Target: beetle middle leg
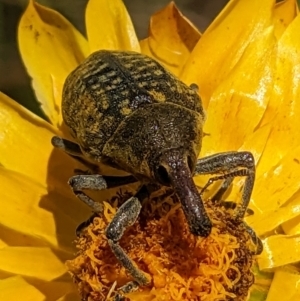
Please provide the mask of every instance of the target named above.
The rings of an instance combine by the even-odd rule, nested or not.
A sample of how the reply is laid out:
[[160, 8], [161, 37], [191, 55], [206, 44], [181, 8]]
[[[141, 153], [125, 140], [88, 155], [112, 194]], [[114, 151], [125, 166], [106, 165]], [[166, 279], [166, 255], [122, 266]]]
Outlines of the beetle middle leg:
[[237, 176], [245, 176], [246, 178], [242, 194], [242, 202], [237, 207], [236, 218], [243, 218], [246, 212], [251, 196], [254, 184], [255, 176], [255, 163], [253, 155], [249, 152], [226, 152], [217, 154], [202, 158], [198, 160], [195, 169], [195, 175], [206, 174], [223, 174], [220, 176], [211, 178], [206, 187], [212, 183], [217, 180], [229, 178], [233, 178]]

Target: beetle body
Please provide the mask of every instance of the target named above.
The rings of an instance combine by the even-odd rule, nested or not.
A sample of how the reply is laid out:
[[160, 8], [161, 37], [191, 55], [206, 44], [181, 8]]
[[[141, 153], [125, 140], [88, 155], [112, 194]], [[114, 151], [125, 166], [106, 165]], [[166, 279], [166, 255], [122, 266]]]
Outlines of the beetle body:
[[205, 117], [200, 98], [195, 90], [180, 81], [150, 57], [133, 52], [107, 51], [103, 50], [92, 54], [69, 75], [64, 86], [62, 104], [63, 119], [81, 148], [83, 155], [99, 163], [130, 173], [143, 183], [154, 182], [164, 185], [173, 186], [179, 197], [193, 233], [206, 236], [210, 233], [211, 223], [205, 212], [202, 201], [191, 178], [201, 148], [203, 124]]
[[164, 69], [159, 63], [144, 55], [133, 52], [125, 52], [99, 51], [94, 53], [69, 75], [64, 86], [62, 107], [64, 120], [70, 129], [85, 155], [95, 161], [108, 164], [135, 175], [140, 179], [154, 180], [153, 169], [150, 165], [155, 165], [159, 155], [169, 149], [182, 149], [189, 158], [190, 168], [194, 166], [201, 147], [204, 114], [199, 96], [195, 90], [185, 85]]
[[[255, 162], [252, 154], [248, 152], [225, 152], [197, 160], [202, 144], [202, 130], [205, 116], [201, 101], [195, 88], [186, 85], [162, 67], [159, 63], [147, 56], [133, 52], [109, 51], [102, 50], [92, 54], [75, 69], [66, 79], [63, 91], [62, 104], [63, 119], [77, 143], [53, 136], [52, 144], [73, 156], [96, 162], [133, 175], [117, 179], [118, 183], [131, 183], [137, 180], [141, 182], [141, 186], [137, 193], [118, 208], [117, 213], [106, 229], [106, 236], [113, 252], [138, 284], [144, 285], [149, 283], [149, 279], [135, 266], [118, 243], [125, 230], [136, 221], [141, 209], [141, 203], [146, 195], [145, 191], [155, 184], [172, 187], [181, 203], [191, 233], [205, 237], [211, 233], [212, 224], [205, 210], [201, 196], [193, 181], [193, 174], [222, 174], [211, 179], [203, 190], [216, 180], [225, 180], [216, 199], [220, 199], [235, 177], [240, 176], [246, 177], [245, 185], [242, 192], [242, 202], [237, 207], [236, 218], [243, 218], [250, 200], [255, 178]], [[101, 214], [101, 206], [84, 193], [85, 189], [100, 190], [115, 186], [108, 184], [112, 179], [98, 174], [75, 175], [68, 181], [75, 194], [84, 202], [91, 207], [96, 214]], [[136, 287], [136, 283], [129, 282], [129, 287]]]

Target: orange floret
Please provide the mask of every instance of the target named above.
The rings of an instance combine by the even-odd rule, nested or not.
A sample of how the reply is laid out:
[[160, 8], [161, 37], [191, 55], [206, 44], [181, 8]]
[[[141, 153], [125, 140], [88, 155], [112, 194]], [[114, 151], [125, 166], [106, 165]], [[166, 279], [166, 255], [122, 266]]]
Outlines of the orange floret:
[[[228, 300], [245, 300], [250, 287], [253, 283], [254, 277], [251, 271], [253, 260], [251, 239], [245, 228], [243, 221], [233, 219], [232, 213], [223, 207], [214, 205], [210, 201], [206, 201], [206, 209], [214, 225], [211, 233], [207, 238], [195, 237], [190, 232], [180, 205], [176, 202], [175, 197], [169, 197], [159, 203], [150, 202], [145, 206], [137, 222], [127, 230], [119, 243], [139, 268], [151, 277], [151, 285], [147, 287], [140, 287], [138, 291], [125, 295], [131, 300], [154, 300], [158, 301], [167, 300], [203, 300], [207, 301]], [[111, 251], [104, 233], [106, 228], [116, 211], [115, 207], [105, 202], [105, 209], [103, 217], [96, 217], [93, 221], [82, 233], [77, 242], [78, 256], [73, 260], [68, 261], [67, 265], [83, 299], [90, 301], [100, 301], [114, 296], [117, 288], [133, 280], [119, 263]]]

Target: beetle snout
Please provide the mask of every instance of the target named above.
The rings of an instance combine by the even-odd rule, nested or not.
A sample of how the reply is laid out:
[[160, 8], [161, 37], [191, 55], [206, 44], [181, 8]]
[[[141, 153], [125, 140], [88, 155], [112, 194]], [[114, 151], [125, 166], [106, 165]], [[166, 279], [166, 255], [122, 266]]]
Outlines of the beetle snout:
[[185, 153], [179, 150], [171, 150], [162, 155], [159, 166], [156, 173], [156, 177], [159, 182], [163, 184], [168, 184], [173, 187], [176, 194], [181, 203], [183, 211], [190, 229], [191, 233], [197, 236], [206, 237], [211, 233], [212, 223], [208, 216], [204, 206], [203, 201], [193, 181], [192, 175], [190, 170], [193, 165], [188, 163], [188, 158]]

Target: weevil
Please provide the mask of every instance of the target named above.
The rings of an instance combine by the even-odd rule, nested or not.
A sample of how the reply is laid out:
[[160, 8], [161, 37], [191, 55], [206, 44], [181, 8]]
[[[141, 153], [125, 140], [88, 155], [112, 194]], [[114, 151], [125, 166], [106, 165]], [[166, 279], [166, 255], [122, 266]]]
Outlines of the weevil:
[[[140, 187], [136, 194], [119, 207], [115, 216], [106, 229], [106, 235], [112, 251], [134, 280], [122, 290], [129, 291], [140, 285], [149, 285], [149, 279], [133, 263], [119, 244], [119, 241], [127, 227], [131, 226], [138, 218], [144, 200], [149, 194], [149, 187], [171, 187], [179, 199], [191, 233], [198, 236], [206, 237], [211, 233], [212, 224], [205, 210], [201, 195], [193, 181], [194, 175], [219, 174], [209, 180], [207, 186], [217, 180], [225, 180], [216, 198], [221, 197], [231, 183], [234, 177], [245, 176], [245, 181], [242, 193], [242, 200], [235, 208], [235, 218], [243, 218], [247, 209], [255, 180], [255, 163], [252, 153], [245, 151], [236, 151], [220, 153], [198, 159], [202, 143], [205, 114], [196, 84], [188, 86], [174, 76], [155, 60], [143, 54], [131, 52], [101, 50], [92, 54], [75, 69], [67, 78], [63, 87], [62, 104], [63, 119], [74, 138], [74, 142], [56, 136], [51, 140], [54, 146], [63, 150], [72, 156], [97, 163], [100, 167], [100, 171], [95, 174], [76, 175], [70, 178], [69, 183], [76, 196], [90, 207], [97, 214], [101, 214], [103, 208], [101, 204], [94, 201], [84, 192], [88, 189], [100, 190], [140, 181]], [[112, 168], [112, 174], [101, 174], [101, 165]], [[123, 176], [116, 177], [114, 171], [123, 171]]]

